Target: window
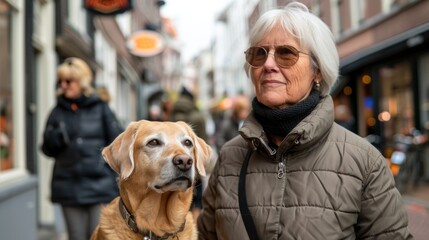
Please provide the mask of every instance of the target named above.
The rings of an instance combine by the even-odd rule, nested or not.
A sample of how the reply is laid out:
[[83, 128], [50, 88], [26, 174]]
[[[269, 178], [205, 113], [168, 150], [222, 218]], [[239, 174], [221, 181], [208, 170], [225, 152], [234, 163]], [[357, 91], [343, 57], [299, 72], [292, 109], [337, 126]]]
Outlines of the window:
[[0, 49], [2, 49], [0, 52], [0, 121], [0, 173], [13, 168], [13, 139], [14, 137], [12, 129], [13, 118], [12, 111], [12, 93], [11, 70], [11, 51], [12, 47], [11, 34], [12, 26], [11, 28], [12, 11], [9, 5], [4, 0], [0, 0]]
[[412, 83], [413, 82], [410, 63], [406, 61], [397, 63], [385, 65], [378, 69], [378, 73], [380, 77], [380, 85], [384, 87], [381, 88], [380, 111], [378, 119], [384, 126], [382, 135], [383, 134], [387, 141], [387, 143], [392, 142], [395, 135], [398, 134], [409, 134], [415, 127], [415, 117], [414, 113], [415, 111], [413, 101], [414, 97]]
[[83, 7], [82, 5], [82, 1], [68, 1], [68, 20], [71, 25], [79, 32], [83, 34], [87, 34], [87, 16], [86, 11]]
[[358, 107], [360, 112], [358, 115], [360, 116], [364, 116], [363, 119], [364, 120], [362, 128], [360, 132], [362, 136], [374, 135], [378, 134], [375, 128], [377, 121], [375, 116], [376, 108], [376, 104], [373, 91], [375, 82], [374, 84], [373, 76], [370, 73], [366, 72], [360, 76], [359, 83], [360, 94], [362, 101], [360, 106]]
[[131, 13], [129, 12], [125, 12], [127, 13], [118, 14], [116, 17], [116, 21], [124, 36], [128, 36], [131, 35], [132, 31], [132, 24]]
[[333, 0], [331, 6], [331, 16], [332, 30], [335, 36], [339, 36], [346, 30], [347, 26], [347, 17], [351, 14], [347, 11], [347, 7], [344, 1], [345, 0]]
[[419, 72], [419, 95], [421, 100], [420, 107], [420, 124], [422, 128], [421, 130], [425, 133], [429, 133], [429, 70], [427, 66], [429, 66], [429, 54], [424, 54], [419, 61], [419, 68], [418, 66]]

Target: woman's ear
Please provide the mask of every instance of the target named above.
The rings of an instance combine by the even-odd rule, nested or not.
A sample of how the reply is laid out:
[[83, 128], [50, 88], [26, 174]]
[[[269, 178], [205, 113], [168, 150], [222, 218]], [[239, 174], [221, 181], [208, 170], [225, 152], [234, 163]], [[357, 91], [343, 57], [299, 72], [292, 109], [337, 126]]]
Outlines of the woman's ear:
[[321, 83], [322, 81], [322, 76], [319, 70], [316, 71], [318, 72], [316, 72], [314, 77], [314, 81], [317, 82]]

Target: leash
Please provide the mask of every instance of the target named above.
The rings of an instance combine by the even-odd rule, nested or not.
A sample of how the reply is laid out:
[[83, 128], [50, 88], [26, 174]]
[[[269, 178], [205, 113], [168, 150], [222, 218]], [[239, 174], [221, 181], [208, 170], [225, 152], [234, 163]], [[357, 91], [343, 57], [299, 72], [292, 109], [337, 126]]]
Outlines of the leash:
[[241, 215], [248, 235], [250, 239], [251, 240], [259, 240], [259, 239], [256, 232], [255, 226], [250, 213], [247, 202], [247, 198], [245, 189], [246, 179], [246, 174], [248, 166], [249, 161], [252, 154], [252, 149], [248, 149], [245, 159], [241, 168], [238, 187], [239, 201], [239, 206]]
[[139, 229], [135, 221], [135, 217], [131, 214], [125, 205], [122, 199], [123, 198], [120, 198], [118, 203], [120, 212], [122, 217], [129, 228], [131, 230], [136, 233], [142, 234], [144, 236], [142, 240], [152, 240], [155, 236], [155, 239], [160, 240], [164, 240], [170, 238], [168, 237], [172, 237], [177, 240], [179, 239], [177, 235], [177, 233], [182, 232], [184, 229], [186, 222], [186, 221], [180, 226], [179, 230], [173, 233], [166, 233], [161, 237], [159, 237], [152, 233], [152, 231], [143, 231]]

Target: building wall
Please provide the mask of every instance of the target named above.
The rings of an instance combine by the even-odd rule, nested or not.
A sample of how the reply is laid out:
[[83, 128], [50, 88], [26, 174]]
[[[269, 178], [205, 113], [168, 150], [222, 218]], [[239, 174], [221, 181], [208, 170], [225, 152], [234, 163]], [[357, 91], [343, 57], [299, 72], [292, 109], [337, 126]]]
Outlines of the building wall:
[[[55, 97], [55, 88], [57, 80], [55, 70], [59, 61], [55, 49], [55, 25], [54, 21], [55, 5], [53, 1], [47, 1], [46, 3], [40, 4], [35, 25], [44, 26], [34, 30], [34, 36], [38, 40], [39, 50], [35, 57], [35, 69], [37, 69], [37, 135], [37, 141], [35, 144], [38, 148], [41, 143], [43, 131], [50, 111], [56, 102]], [[55, 220], [54, 208], [50, 200], [50, 182], [53, 165], [53, 160], [48, 158], [40, 151], [38, 151], [38, 167], [37, 171], [38, 185], [38, 206], [39, 212], [43, 212], [43, 214], [38, 214], [38, 220], [41, 225], [51, 225]]]
[[429, 22], [429, 5], [429, 1], [417, 1], [402, 9], [394, 10], [385, 15], [379, 15], [379, 18], [375, 19], [368, 19], [367, 22], [363, 23], [361, 27], [338, 41], [337, 45], [340, 57], [341, 58], [345, 58], [353, 54], [392, 38], [401, 33], [423, 24]]

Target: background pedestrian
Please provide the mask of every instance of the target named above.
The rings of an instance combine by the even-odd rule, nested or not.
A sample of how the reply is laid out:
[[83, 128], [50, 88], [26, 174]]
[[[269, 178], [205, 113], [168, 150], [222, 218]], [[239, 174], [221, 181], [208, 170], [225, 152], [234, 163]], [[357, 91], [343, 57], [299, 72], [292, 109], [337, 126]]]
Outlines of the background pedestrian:
[[[197, 107], [194, 99], [194, 95], [186, 88], [182, 87], [179, 98], [174, 102], [170, 115], [170, 121], [183, 121], [189, 124], [195, 132], [197, 136], [201, 138], [206, 141], [208, 140], [207, 136], [206, 127], [206, 121], [203, 113]], [[201, 201], [203, 189], [203, 185], [201, 180], [202, 176], [200, 176], [196, 184], [195, 188], [193, 201], [191, 209], [196, 220], [199, 214], [202, 207], [202, 203]]]
[[221, 148], [226, 142], [239, 135], [239, 129], [248, 115], [250, 111], [250, 103], [246, 96], [238, 96], [234, 100], [231, 111], [226, 111], [224, 114], [224, 118], [220, 126], [220, 128], [216, 136], [216, 145], [217, 149], [221, 149]]
[[[51, 184], [51, 202], [60, 203], [65, 220], [69, 240], [88, 240], [92, 232], [98, 224], [101, 204], [109, 202], [119, 194], [116, 182], [116, 175], [104, 161], [100, 151], [117, 137], [123, 130], [112, 111], [106, 102], [102, 101], [92, 86], [93, 77], [91, 69], [84, 61], [78, 58], [68, 58], [57, 68], [58, 86], [58, 91], [57, 103], [49, 115], [43, 135], [42, 152], [55, 160]], [[107, 93], [103, 90], [102, 98], [108, 100]]]

